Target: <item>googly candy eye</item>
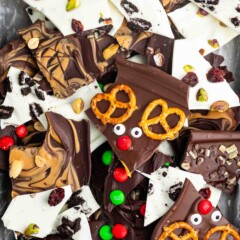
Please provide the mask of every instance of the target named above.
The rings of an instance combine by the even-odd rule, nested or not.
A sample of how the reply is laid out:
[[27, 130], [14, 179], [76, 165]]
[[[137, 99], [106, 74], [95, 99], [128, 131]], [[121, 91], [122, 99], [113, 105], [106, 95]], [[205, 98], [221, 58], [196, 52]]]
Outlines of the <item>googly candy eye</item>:
[[221, 212], [217, 210], [218, 211], [214, 211], [211, 216], [212, 221], [217, 222], [221, 219], [222, 215]]
[[137, 127], [135, 127], [131, 130], [131, 134], [134, 138], [138, 138], [142, 136], [142, 132], [141, 128]]
[[116, 124], [113, 129], [113, 130], [116, 135], [120, 135], [119, 136], [124, 134], [126, 130], [125, 126], [122, 124]]
[[190, 219], [192, 224], [195, 225], [199, 225], [202, 221], [202, 216], [199, 214], [193, 214]]

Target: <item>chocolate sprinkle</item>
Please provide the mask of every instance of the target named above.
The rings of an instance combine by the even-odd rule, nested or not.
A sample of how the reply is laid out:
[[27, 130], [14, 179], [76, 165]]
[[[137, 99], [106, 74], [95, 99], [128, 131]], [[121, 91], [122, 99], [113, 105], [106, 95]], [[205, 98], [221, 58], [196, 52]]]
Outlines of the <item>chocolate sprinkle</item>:
[[5, 106], [1, 105], [0, 108], [0, 119], [7, 119], [11, 117], [14, 109], [13, 107]]

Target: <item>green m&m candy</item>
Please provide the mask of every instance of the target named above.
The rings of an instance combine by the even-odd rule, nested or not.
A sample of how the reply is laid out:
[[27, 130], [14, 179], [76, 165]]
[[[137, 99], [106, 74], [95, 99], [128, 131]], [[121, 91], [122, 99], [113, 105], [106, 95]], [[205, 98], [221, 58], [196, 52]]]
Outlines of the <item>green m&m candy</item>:
[[125, 200], [125, 196], [123, 192], [120, 190], [113, 190], [110, 194], [110, 199], [112, 203], [113, 204], [117, 206], [123, 204]]
[[101, 83], [98, 83], [99, 86], [102, 91], [103, 91], [104, 87], [105, 86]]
[[111, 164], [113, 157], [113, 151], [109, 150], [108, 150], [104, 152], [102, 156], [102, 162], [107, 166], [109, 166]]
[[102, 240], [111, 240], [113, 237], [112, 230], [110, 226], [108, 225], [104, 225], [100, 228], [99, 233], [99, 235]]

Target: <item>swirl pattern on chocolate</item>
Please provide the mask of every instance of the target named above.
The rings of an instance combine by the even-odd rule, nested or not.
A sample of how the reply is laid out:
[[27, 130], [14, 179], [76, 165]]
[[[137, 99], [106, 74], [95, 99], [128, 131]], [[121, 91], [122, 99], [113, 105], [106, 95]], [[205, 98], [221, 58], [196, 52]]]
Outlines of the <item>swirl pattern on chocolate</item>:
[[[72, 120], [68, 120], [61, 116], [55, 113], [46, 113], [49, 127], [44, 141], [42, 146], [38, 148], [36, 147], [14, 147], [11, 151], [9, 161], [11, 166], [11, 171], [20, 171], [19, 175], [14, 179], [12, 179], [13, 193], [12, 191], [13, 196], [29, 193], [35, 193], [57, 187], [68, 185], [72, 186], [73, 191], [79, 190], [81, 185], [89, 184], [91, 168], [90, 158], [89, 137], [89, 123], [83, 119], [81, 122], [76, 122]], [[18, 169], [13, 169], [17, 160], [23, 163], [18, 164]], [[23, 169], [19, 169], [19, 164], [21, 168]]]
[[184, 6], [190, 2], [186, 0], [161, 0], [161, 1], [166, 12], [168, 13], [173, 11]]

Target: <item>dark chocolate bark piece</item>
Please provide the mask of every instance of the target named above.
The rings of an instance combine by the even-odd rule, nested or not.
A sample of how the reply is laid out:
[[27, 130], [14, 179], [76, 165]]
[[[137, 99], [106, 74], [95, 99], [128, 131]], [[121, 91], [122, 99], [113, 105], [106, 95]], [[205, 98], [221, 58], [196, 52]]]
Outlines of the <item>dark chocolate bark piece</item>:
[[[225, 226], [230, 223], [225, 219], [217, 208], [212, 207], [208, 214], [203, 214], [199, 210], [199, 203], [203, 204], [204, 199], [196, 190], [190, 181], [186, 180], [183, 188], [176, 202], [170, 209], [162, 218], [158, 223], [152, 235], [151, 240], [158, 240], [161, 235], [162, 235], [164, 227], [168, 227], [173, 224], [177, 222], [184, 222], [188, 224], [196, 231], [198, 231], [197, 235], [199, 239], [204, 239], [204, 237], [209, 230], [217, 226]], [[219, 240], [221, 236], [222, 232], [217, 232], [212, 234], [210, 240]], [[178, 236], [183, 235], [189, 233], [183, 231], [185, 230], [178, 228], [173, 232]], [[227, 235], [226, 240], [232, 240], [237, 239], [230, 235]], [[231, 227], [237, 231], [232, 225]]]
[[[143, 134], [138, 138], [133, 137], [131, 131], [134, 127], [137, 127], [142, 117], [143, 112], [150, 102], [157, 99], [162, 99], [167, 102], [168, 106], [181, 109], [187, 117], [189, 113], [187, 101], [188, 95], [188, 86], [180, 81], [165, 73], [157, 69], [152, 67], [134, 63], [120, 59], [117, 62], [118, 72], [118, 76], [116, 81], [111, 88], [106, 91], [109, 92], [114, 86], [123, 84], [129, 86], [136, 96], [138, 109], [134, 112], [130, 118], [123, 123], [125, 130], [124, 136], [125, 134], [131, 138], [131, 149], [123, 151], [118, 148], [116, 144], [118, 137], [113, 131], [114, 125], [108, 124], [104, 125], [96, 118], [91, 109], [87, 110], [87, 114], [97, 127], [107, 138], [113, 150], [129, 171], [132, 172], [149, 160], [161, 142], [152, 139]], [[169, 123], [171, 127], [175, 126], [179, 118], [175, 115], [173, 115], [168, 118]], [[160, 125], [154, 125], [152, 128], [154, 132], [160, 133], [164, 133], [164, 132]], [[100, 111], [103, 112], [108, 108], [108, 102], [102, 102], [99, 107]], [[121, 91], [118, 94], [118, 100], [126, 101], [126, 94]], [[122, 111], [116, 111], [113, 117], [118, 117], [122, 115]], [[157, 116], [160, 112], [156, 110], [153, 116]]]
[[230, 193], [234, 192], [238, 180], [240, 175], [240, 156], [238, 152], [240, 149], [240, 134], [237, 132], [208, 131], [186, 130], [181, 133], [178, 140], [179, 144], [178, 146], [184, 151], [181, 162], [181, 167], [186, 170], [193, 173], [197, 173], [202, 175], [207, 183], [225, 192]]

